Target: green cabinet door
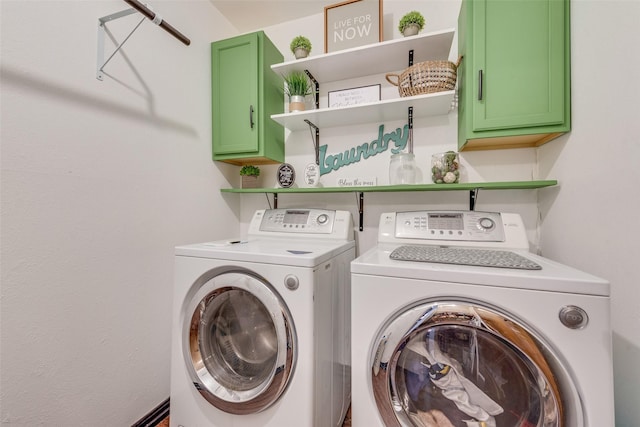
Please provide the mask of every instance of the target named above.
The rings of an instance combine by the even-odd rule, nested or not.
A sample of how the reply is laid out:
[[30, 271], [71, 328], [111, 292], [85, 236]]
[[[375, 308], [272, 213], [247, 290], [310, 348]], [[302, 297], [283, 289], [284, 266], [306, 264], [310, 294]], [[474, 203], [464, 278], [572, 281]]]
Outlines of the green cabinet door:
[[507, 148], [540, 145], [570, 129], [569, 0], [463, 0], [459, 21], [459, 53], [465, 57], [459, 69], [459, 146], [461, 150]]
[[283, 79], [271, 70], [270, 65], [283, 61], [283, 57], [263, 32], [257, 32], [215, 42], [211, 44], [212, 78], [212, 143], [213, 159], [236, 164], [258, 164], [279, 163], [284, 161], [284, 131], [282, 126], [271, 120], [270, 115], [282, 113], [284, 108], [283, 87]]

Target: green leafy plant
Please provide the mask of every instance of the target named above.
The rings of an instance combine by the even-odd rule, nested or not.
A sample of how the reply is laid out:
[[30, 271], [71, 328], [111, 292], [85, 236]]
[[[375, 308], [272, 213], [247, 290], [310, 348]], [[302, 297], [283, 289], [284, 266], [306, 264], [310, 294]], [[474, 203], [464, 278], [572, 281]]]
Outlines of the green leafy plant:
[[244, 165], [240, 170], [240, 175], [245, 176], [256, 176], [256, 177], [260, 175], [260, 171], [259, 167], [251, 165]]
[[315, 91], [307, 75], [302, 71], [293, 71], [288, 74], [283, 76], [285, 83], [286, 83], [285, 92], [290, 98], [293, 96], [306, 96], [315, 93]]
[[290, 46], [291, 52], [295, 53], [296, 48], [301, 48], [305, 49], [310, 52], [312, 48], [312, 45], [309, 39], [304, 36], [300, 35], [295, 37], [294, 38], [291, 42]]
[[405, 28], [411, 24], [415, 24], [419, 27], [419, 31], [423, 29], [425, 24], [425, 20], [423, 16], [420, 12], [416, 11], [412, 11], [405, 14], [401, 19], [398, 26], [399, 31], [402, 33], [404, 32]]

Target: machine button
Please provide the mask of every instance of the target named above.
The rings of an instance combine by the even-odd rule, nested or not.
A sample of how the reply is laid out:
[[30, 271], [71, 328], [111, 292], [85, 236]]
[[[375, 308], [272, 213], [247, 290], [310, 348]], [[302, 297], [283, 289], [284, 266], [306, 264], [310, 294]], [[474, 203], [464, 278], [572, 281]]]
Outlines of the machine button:
[[319, 224], [323, 224], [327, 223], [328, 219], [328, 215], [324, 214], [322, 214], [317, 217], [317, 221]]
[[583, 329], [587, 325], [588, 321], [588, 315], [582, 308], [575, 306], [570, 305], [562, 307], [559, 313], [559, 317], [562, 324], [571, 329]]
[[284, 277], [284, 283], [287, 289], [292, 290], [292, 291], [298, 289], [299, 285], [299, 280], [297, 276], [290, 274]]

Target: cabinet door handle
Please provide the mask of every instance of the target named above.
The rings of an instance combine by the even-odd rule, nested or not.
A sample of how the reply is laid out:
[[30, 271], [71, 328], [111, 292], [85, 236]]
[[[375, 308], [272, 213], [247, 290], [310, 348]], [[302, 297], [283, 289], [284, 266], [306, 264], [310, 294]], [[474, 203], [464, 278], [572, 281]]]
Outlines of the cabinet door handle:
[[250, 128], [253, 129], [254, 127], [254, 120], [253, 115], [254, 113], [254, 109], [252, 105], [250, 105], [249, 117], [250, 119]]
[[483, 96], [483, 70], [481, 69], [478, 74], [478, 99], [479, 101], [482, 100]]

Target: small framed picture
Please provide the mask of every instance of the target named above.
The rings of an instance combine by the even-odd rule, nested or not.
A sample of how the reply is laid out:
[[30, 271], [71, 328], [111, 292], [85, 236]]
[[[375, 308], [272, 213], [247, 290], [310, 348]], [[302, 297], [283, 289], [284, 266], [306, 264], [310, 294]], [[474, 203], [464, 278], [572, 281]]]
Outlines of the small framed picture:
[[287, 163], [282, 163], [278, 168], [277, 172], [277, 176], [278, 184], [283, 188], [288, 188], [292, 187], [295, 181], [296, 175], [293, 166]]
[[327, 53], [374, 43], [382, 41], [383, 33], [382, 29], [383, 15], [382, 0], [349, 0], [328, 6], [324, 8], [325, 28], [325, 53]]
[[371, 102], [380, 101], [381, 95], [381, 87], [380, 83], [375, 85], [365, 86], [328, 92], [328, 108], [334, 108], [355, 105]]

